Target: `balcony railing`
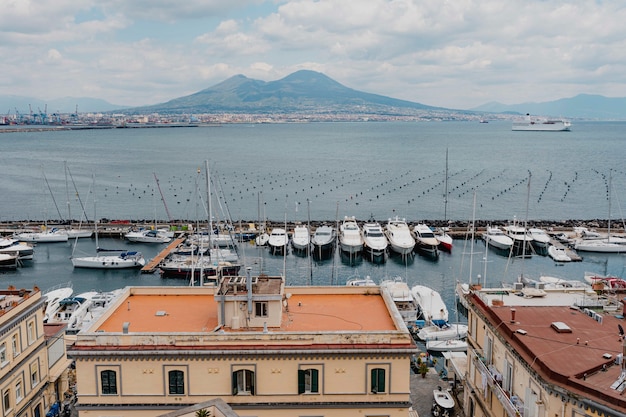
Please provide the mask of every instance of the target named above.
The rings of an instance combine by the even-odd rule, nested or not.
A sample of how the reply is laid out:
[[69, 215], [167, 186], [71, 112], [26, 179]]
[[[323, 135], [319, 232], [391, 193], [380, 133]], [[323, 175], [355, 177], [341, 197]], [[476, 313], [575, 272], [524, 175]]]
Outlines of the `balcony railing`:
[[488, 387], [492, 390], [496, 397], [502, 405], [504, 409], [509, 417], [523, 417], [523, 404], [520, 399], [515, 399], [515, 403], [511, 401], [509, 394], [503, 390], [499, 383], [496, 381], [494, 373], [488, 368], [484, 361], [484, 359], [480, 353], [475, 350], [471, 350], [472, 359], [480, 373], [485, 376]]

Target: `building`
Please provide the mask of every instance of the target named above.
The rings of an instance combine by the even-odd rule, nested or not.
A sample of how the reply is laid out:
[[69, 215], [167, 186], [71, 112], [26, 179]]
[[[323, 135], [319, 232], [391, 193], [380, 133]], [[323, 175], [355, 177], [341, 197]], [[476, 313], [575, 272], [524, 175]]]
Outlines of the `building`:
[[537, 417], [626, 416], [626, 399], [623, 392], [626, 387], [626, 371], [624, 357], [624, 315], [617, 295], [610, 296], [598, 295], [588, 287], [576, 287], [540, 284], [530, 288], [519, 283], [512, 288], [475, 289], [465, 296], [468, 307], [468, 361], [463, 397], [467, 417]]
[[217, 287], [131, 287], [97, 320], [77, 334], [75, 343], [68, 349], [68, 354], [75, 359], [77, 383], [80, 388], [76, 408], [81, 416], [122, 415], [127, 416], [181, 415], [172, 412], [221, 398], [239, 416], [372, 416], [407, 417], [410, 405], [410, 359], [417, 348], [389, 294], [376, 287], [286, 287], [283, 277], [225, 277]]
[[68, 369], [69, 363], [65, 353], [64, 330], [59, 327], [45, 327], [43, 321], [45, 299], [37, 287], [31, 290], [10, 288], [0, 291], [0, 392], [2, 404], [2, 416], [24, 416], [43, 417], [52, 405], [63, 400], [65, 392], [69, 389]]

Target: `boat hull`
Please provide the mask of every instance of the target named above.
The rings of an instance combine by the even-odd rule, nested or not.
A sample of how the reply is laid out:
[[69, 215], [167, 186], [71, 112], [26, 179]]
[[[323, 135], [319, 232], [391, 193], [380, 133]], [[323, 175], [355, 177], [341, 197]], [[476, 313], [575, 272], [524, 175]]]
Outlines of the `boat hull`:
[[71, 259], [72, 263], [75, 268], [107, 269], [119, 269], [140, 268], [145, 265], [145, 259], [141, 258], [122, 258], [119, 256], [93, 256], [91, 257], [77, 257]]

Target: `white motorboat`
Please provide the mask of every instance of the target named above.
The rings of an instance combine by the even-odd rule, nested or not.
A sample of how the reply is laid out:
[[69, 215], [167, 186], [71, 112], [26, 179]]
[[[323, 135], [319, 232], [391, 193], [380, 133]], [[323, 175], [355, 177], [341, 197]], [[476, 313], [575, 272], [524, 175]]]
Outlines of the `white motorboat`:
[[0, 269], [13, 269], [17, 268], [18, 264], [18, 254], [16, 253], [0, 253]]
[[351, 254], [356, 254], [362, 251], [364, 244], [363, 237], [359, 226], [354, 217], [348, 217], [346, 216], [340, 226], [339, 233], [339, 241], [341, 250], [346, 253]]
[[412, 235], [409, 227], [405, 220], [397, 216], [393, 219], [389, 219], [385, 227], [385, 234], [389, 243], [389, 245], [393, 251], [403, 256], [406, 256], [412, 253], [416, 243]]
[[466, 340], [456, 339], [449, 339], [447, 340], [430, 340], [426, 341], [426, 348], [428, 351], [443, 352], [463, 352], [467, 351], [468, 344]]
[[526, 228], [515, 224], [511, 224], [503, 227], [504, 232], [512, 239], [513, 243], [512, 249], [514, 254], [517, 256], [521, 256], [526, 257], [532, 256], [532, 237]]
[[433, 417], [452, 417], [454, 414], [455, 402], [453, 396], [449, 390], [444, 390], [440, 387], [433, 391], [434, 402], [431, 411]]
[[538, 249], [542, 250], [546, 250], [550, 244], [550, 237], [546, 231], [542, 229], [538, 228], [529, 228], [529, 233], [532, 239], [532, 244]]
[[548, 254], [554, 261], [559, 262], [569, 262], [572, 260], [571, 258], [567, 253], [565, 248], [561, 247], [557, 247], [551, 244], [548, 248]]
[[513, 245], [513, 240], [503, 232], [500, 228], [493, 226], [487, 226], [485, 231], [482, 235], [483, 240], [490, 246], [505, 251], [509, 251]]
[[45, 243], [68, 242], [68, 234], [63, 230], [56, 228], [51, 228], [51, 229], [38, 232], [36, 231], [26, 231], [20, 232], [15, 234], [14, 237], [19, 240], [29, 242]]
[[285, 229], [281, 228], [273, 228], [269, 237], [267, 244], [269, 247], [272, 254], [285, 254], [287, 250], [287, 247], [289, 240], [288, 234], [286, 233]]
[[87, 314], [88, 310], [92, 303], [92, 298], [99, 293], [95, 292], [86, 292], [78, 295], [65, 298], [59, 301], [59, 306], [54, 315], [49, 318], [48, 323], [67, 323], [67, 331], [74, 331], [79, 330], [83, 320]]
[[385, 255], [388, 244], [387, 238], [385, 236], [382, 228], [380, 224], [373, 221], [369, 221], [363, 225], [362, 230], [365, 250], [373, 257], [381, 256]]
[[571, 127], [571, 122], [563, 119], [544, 119], [532, 118], [528, 113], [525, 119], [523, 120], [514, 121], [512, 125], [512, 131], [569, 131]]
[[403, 281], [399, 276], [392, 279], [383, 280], [380, 285], [381, 289], [388, 291], [402, 318], [407, 327], [410, 328], [414, 325], [418, 315], [418, 307], [414, 298], [412, 295], [407, 283]]
[[426, 326], [418, 330], [416, 334], [417, 338], [423, 341], [436, 340], [441, 340], [462, 339], [467, 337], [468, 327], [467, 325], [458, 323], [449, 323], [447, 322], [441, 326], [434, 325]]
[[11, 238], [1, 239], [0, 246], [0, 254], [16, 254], [19, 261], [26, 260], [32, 260], [34, 256], [34, 249], [32, 245], [25, 242], [21, 242], [17, 240]]
[[310, 249], [311, 237], [308, 227], [305, 225], [296, 225], [294, 229], [292, 240], [291, 242], [294, 249], [302, 252], [306, 252]]
[[575, 241], [574, 248], [579, 251], [605, 253], [626, 253], [626, 243], [620, 238], [610, 236], [603, 239], [579, 239]]
[[377, 284], [369, 277], [371, 276], [367, 276], [364, 278], [356, 277], [348, 279], [346, 282], [346, 286], [377, 286]]
[[436, 291], [426, 286], [420, 285], [416, 285], [411, 288], [411, 293], [418, 306], [421, 317], [427, 325], [435, 324], [441, 326], [445, 324], [448, 320], [448, 310], [440, 294]]
[[336, 233], [334, 228], [327, 225], [323, 225], [316, 228], [311, 239], [311, 242], [313, 246], [313, 254], [321, 257], [330, 253], [334, 248], [335, 243], [336, 239]]
[[125, 234], [125, 238], [131, 242], [146, 243], [166, 243], [170, 242], [172, 238], [168, 234], [164, 233], [157, 229], [144, 229], [140, 230], [131, 231]]
[[72, 284], [71, 282], [49, 289], [43, 295], [45, 298], [44, 318], [43, 320], [45, 324], [52, 318], [56, 315], [56, 313], [59, 308], [59, 304], [61, 300], [68, 298], [73, 294], [73, 290]]
[[422, 223], [418, 223], [413, 227], [413, 231], [416, 242], [416, 249], [423, 252], [434, 256], [438, 256], [438, 250], [439, 242], [435, 236], [432, 230], [426, 224]]

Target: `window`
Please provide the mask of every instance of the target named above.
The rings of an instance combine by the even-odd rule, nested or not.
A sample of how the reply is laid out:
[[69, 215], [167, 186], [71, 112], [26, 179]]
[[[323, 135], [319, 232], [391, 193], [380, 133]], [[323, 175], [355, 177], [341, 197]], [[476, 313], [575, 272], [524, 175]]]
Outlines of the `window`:
[[504, 365], [504, 371], [502, 389], [512, 394], [513, 386], [513, 364], [506, 359], [505, 358]]
[[298, 370], [298, 394], [309, 393], [319, 393], [319, 371], [316, 369], [307, 369], [303, 370]]
[[375, 368], [371, 370], [371, 392], [375, 394], [378, 393], [385, 393], [385, 369], [379, 368]]
[[31, 381], [31, 387], [35, 387], [39, 382], [39, 371], [38, 373], [39, 368], [39, 364], [40, 363], [36, 362], [32, 364], [31, 365], [30, 369]]
[[255, 316], [258, 317], [268, 317], [268, 303], [266, 302], [255, 302]]
[[28, 343], [29, 345], [35, 342], [36, 337], [35, 333], [35, 325], [34, 321], [32, 321], [27, 323], [27, 331]]
[[100, 376], [101, 378], [101, 387], [103, 395], [113, 395], [117, 394], [117, 389], [116, 372], [111, 370], [106, 370], [101, 372]]
[[232, 383], [233, 391], [233, 395], [255, 395], [254, 378], [255, 376], [253, 371], [246, 369], [241, 369], [233, 372], [233, 379]]
[[16, 334], [15, 333], [12, 337], [12, 344], [13, 356], [16, 357], [20, 352], [19, 346], [18, 335]]
[[23, 398], [22, 383], [21, 381], [18, 381], [15, 386], [15, 392], [16, 400], [16, 404], [20, 402]]
[[42, 406], [41, 404], [37, 404], [33, 409], [33, 416], [36, 417], [42, 417]]
[[169, 371], [168, 375], [169, 385], [169, 394], [180, 395], [184, 394], [184, 372], [179, 370], [172, 370], [174, 371]]
[[7, 412], [7, 411], [11, 409], [11, 405], [10, 396], [11, 394], [9, 389], [8, 389], [3, 392], [3, 408], [5, 415]]
[[2, 343], [0, 346], [0, 364], [4, 366], [8, 362], [6, 354], [6, 343]]

